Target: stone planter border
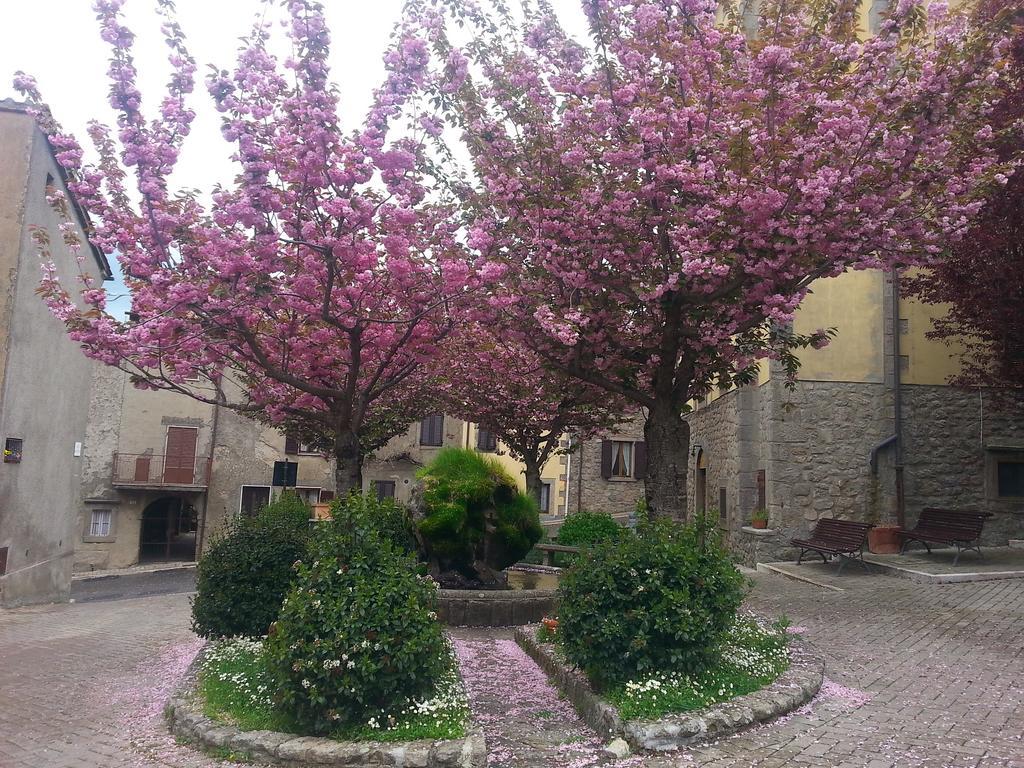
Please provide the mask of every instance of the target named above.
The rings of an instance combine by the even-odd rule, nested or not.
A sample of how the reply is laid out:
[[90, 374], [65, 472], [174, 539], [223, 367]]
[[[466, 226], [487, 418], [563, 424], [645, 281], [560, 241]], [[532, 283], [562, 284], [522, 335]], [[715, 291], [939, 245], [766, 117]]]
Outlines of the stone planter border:
[[298, 768], [313, 766], [343, 766], [347, 768], [390, 766], [397, 768], [485, 768], [487, 761], [486, 745], [482, 730], [471, 725], [463, 738], [450, 740], [395, 742], [342, 742], [320, 737], [307, 737], [271, 731], [242, 731], [236, 727], [215, 721], [204, 715], [196, 691], [198, 663], [199, 655], [164, 708], [171, 734], [206, 751], [225, 749], [244, 755], [254, 762]]
[[519, 627], [515, 632], [515, 640], [539, 665], [566, 696], [586, 723], [605, 738], [622, 737], [635, 750], [667, 751], [722, 737], [771, 720], [802, 706], [816, 695], [822, 683], [824, 665], [821, 657], [806, 643], [794, 635], [790, 642], [791, 666], [775, 681], [763, 689], [703, 709], [672, 715], [653, 721], [623, 721], [615, 707], [595, 694], [583, 673], [560, 658], [553, 645], [539, 642], [536, 637], [537, 626]]
[[554, 616], [556, 612], [556, 590], [467, 590], [439, 589], [437, 595], [437, 611], [439, 619], [444, 623], [451, 626], [500, 627], [517, 626], [536, 623], [546, 616]]

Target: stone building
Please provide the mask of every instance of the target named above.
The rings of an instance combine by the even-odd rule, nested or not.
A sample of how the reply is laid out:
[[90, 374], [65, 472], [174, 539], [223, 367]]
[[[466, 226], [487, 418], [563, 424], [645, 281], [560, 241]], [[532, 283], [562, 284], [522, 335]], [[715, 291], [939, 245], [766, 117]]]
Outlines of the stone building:
[[[790, 554], [789, 539], [807, 533], [818, 517], [838, 517], [884, 524], [913, 524], [923, 507], [990, 511], [982, 542], [996, 546], [1024, 536], [1024, 400], [956, 389], [945, 382], [957, 371], [957, 351], [925, 338], [932, 321], [932, 308], [900, 295], [890, 274], [870, 270], [817, 281], [794, 319], [797, 333], [835, 326], [840, 333], [826, 349], [806, 351], [795, 388], [787, 389], [783, 372], [764, 360], [757, 384], [717, 393], [694, 405], [690, 415], [691, 445], [686, 514], [709, 509], [717, 513], [729, 544], [749, 562], [784, 558]], [[571, 457], [569, 510], [594, 509], [615, 513], [629, 511], [644, 491], [634, 464], [625, 464], [626, 477], [608, 462], [627, 444], [634, 456], [643, 456], [641, 416], [629, 427], [584, 443]], [[754, 510], [768, 511], [768, 531], [749, 528]]]
[[574, 448], [568, 460], [568, 497], [567, 512], [602, 511], [617, 515], [632, 513], [644, 493], [644, 480], [646, 457], [646, 448], [643, 435], [644, 417], [641, 412], [590, 439], [581, 441], [574, 439]]
[[[61, 280], [73, 285], [83, 271], [99, 282], [110, 277], [110, 268], [100, 251], [86, 249], [80, 262], [64, 245], [59, 227], [63, 222], [47, 201], [47, 187], [65, 192], [65, 176], [47, 139], [22, 105], [9, 101], [0, 102], [0, 437], [4, 450], [0, 471], [0, 606], [67, 599], [77, 535], [73, 522], [79, 499], [91, 382], [91, 365], [36, 293], [40, 279], [40, 259], [32, 231], [44, 232], [50, 240], [51, 259]], [[82, 211], [74, 209], [76, 233], [84, 240]]]
[[[252, 513], [282, 491], [273, 484], [274, 462], [297, 463], [294, 490], [310, 504], [334, 498], [333, 463], [328, 457], [275, 429], [254, 422], [227, 408], [209, 405], [177, 393], [135, 389], [125, 374], [115, 369], [96, 366], [85, 451], [81, 501], [76, 520], [75, 570], [119, 568], [145, 562], [193, 560], [227, 519]], [[522, 477], [522, 467], [473, 425], [439, 413], [412, 425], [367, 460], [363, 469], [365, 491], [407, 502], [416, 480], [415, 473], [443, 447], [460, 446], [493, 452], [513, 475]], [[543, 470], [551, 512], [564, 506], [565, 473], [559, 456]]]

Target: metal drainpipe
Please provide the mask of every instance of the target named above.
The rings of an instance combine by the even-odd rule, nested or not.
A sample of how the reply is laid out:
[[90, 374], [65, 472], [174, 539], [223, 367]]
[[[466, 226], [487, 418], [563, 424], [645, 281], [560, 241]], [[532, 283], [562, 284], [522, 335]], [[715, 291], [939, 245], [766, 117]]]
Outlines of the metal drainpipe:
[[585, 448], [583, 439], [580, 436], [579, 443], [579, 463], [577, 479], [577, 512], [582, 511], [583, 491], [583, 485], [582, 478], [584, 467], [584, 452]]
[[894, 418], [894, 433], [870, 449], [869, 462], [872, 475], [878, 475], [878, 453], [889, 446], [894, 446], [894, 468], [897, 505], [896, 515], [898, 525], [904, 528], [905, 520], [904, 476], [902, 438], [902, 404], [900, 358], [900, 348], [899, 275], [898, 270], [892, 269], [891, 277], [892, 308], [891, 312], [892, 334]]
[[202, 551], [202, 546], [204, 541], [207, 522], [207, 513], [210, 495], [213, 483], [214, 462], [220, 407], [218, 395], [218, 402], [214, 404], [213, 423], [212, 421], [210, 454], [207, 473], [207, 490], [204, 495], [203, 506], [199, 526], [196, 550], [197, 561]]
[[905, 524], [904, 474], [903, 457], [902, 420], [901, 366], [900, 327], [900, 294], [898, 269], [893, 268], [892, 273], [892, 295], [893, 353], [894, 364], [893, 371], [894, 401], [894, 435], [895, 439], [894, 454], [895, 487], [897, 504], [897, 524], [902, 528]]

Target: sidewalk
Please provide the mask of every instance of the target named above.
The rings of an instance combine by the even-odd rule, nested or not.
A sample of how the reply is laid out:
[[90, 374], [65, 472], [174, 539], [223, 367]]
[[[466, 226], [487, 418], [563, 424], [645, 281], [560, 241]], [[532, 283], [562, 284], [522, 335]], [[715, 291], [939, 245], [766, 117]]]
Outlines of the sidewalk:
[[172, 561], [131, 566], [126, 568], [77, 572], [72, 574], [72, 581], [79, 581], [120, 576], [128, 576], [167, 571], [193, 569], [197, 566], [195, 561]]

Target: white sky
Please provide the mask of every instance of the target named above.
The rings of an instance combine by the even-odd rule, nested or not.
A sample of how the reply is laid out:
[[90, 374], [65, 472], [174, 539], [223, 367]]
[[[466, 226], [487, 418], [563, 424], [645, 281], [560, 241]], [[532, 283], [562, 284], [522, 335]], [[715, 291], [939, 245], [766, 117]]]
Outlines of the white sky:
[[[114, 126], [116, 117], [107, 100], [109, 46], [101, 39], [91, 0], [0, 0], [5, 24], [5, 40], [0, 46], [0, 98], [20, 98], [11, 85], [14, 72], [21, 70], [35, 77], [57, 120], [83, 144], [87, 160], [93, 155], [85, 127], [92, 118]], [[177, 15], [197, 65], [197, 86], [188, 105], [198, 113], [171, 180], [172, 188], [194, 188], [207, 195], [216, 183], [229, 185], [236, 173], [228, 158], [232, 149], [219, 134], [220, 116], [213, 107], [204, 82], [209, 64], [232, 71], [241, 36], [247, 35], [257, 14], [263, 14], [269, 3], [268, 18], [280, 22], [286, 18], [280, 0], [176, 0]], [[324, 0], [331, 37], [331, 78], [341, 88], [341, 120], [346, 130], [359, 126], [369, 107], [373, 90], [384, 78], [382, 57], [401, 12], [402, 0]], [[147, 120], [153, 117], [169, 73], [155, 0], [127, 0], [123, 18], [136, 36], [134, 52]], [[578, 0], [554, 0], [553, 4], [568, 31], [583, 40], [588, 32]], [[106, 285], [110, 301], [108, 308], [115, 316], [128, 310], [128, 300], [114, 259], [115, 281]], [[272, 30], [277, 41], [284, 41], [285, 30], [277, 23]], [[271, 50], [287, 52], [285, 45]]]
[[[107, 102], [106, 67], [110, 48], [100, 39], [91, 0], [6, 0], [3, 5], [5, 39], [0, 49], [0, 98], [17, 97], [11, 85], [13, 73], [20, 69], [36, 77], [41, 91], [58, 120], [90, 150], [85, 124], [94, 117], [112, 126], [115, 117]], [[213, 107], [203, 84], [209, 64], [231, 71], [241, 36], [246, 35], [257, 13], [263, 13], [264, 0], [177, 0], [178, 18], [187, 37], [189, 48], [198, 63], [197, 88], [189, 104], [198, 113], [171, 184], [208, 192], [216, 182], [229, 183], [235, 174], [227, 158], [231, 150], [219, 134], [219, 115]], [[359, 125], [368, 108], [373, 88], [383, 79], [382, 57], [391, 31], [401, 14], [402, 0], [324, 0], [332, 39], [332, 77], [342, 92], [341, 116], [346, 129]], [[135, 58], [149, 118], [161, 95], [169, 71], [154, 0], [128, 0], [124, 10], [127, 25], [136, 35]], [[586, 26], [577, 0], [555, 0], [554, 4], [567, 28], [578, 37], [586, 36]], [[285, 11], [279, 0], [270, 0], [269, 18], [283, 19]], [[273, 33], [281, 40], [285, 31], [276, 26]]]

